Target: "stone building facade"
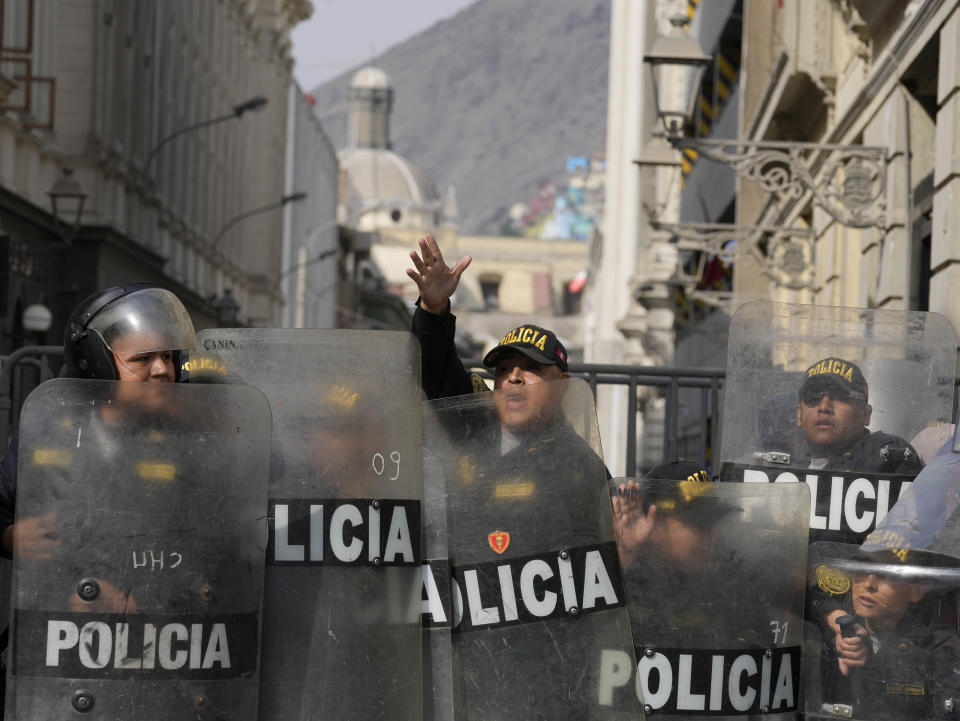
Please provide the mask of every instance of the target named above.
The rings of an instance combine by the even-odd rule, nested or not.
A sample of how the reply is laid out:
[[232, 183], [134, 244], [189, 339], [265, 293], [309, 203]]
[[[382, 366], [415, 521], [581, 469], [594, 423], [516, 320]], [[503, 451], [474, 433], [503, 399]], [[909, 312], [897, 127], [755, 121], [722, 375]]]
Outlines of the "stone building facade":
[[[593, 271], [605, 272], [606, 290], [596, 289], [590, 304], [599, 321], [588, 338], [587, 354], [682, 366], [723, 366], [728, 319], [742, 303], [755, 299], [837, 306], [937, 311], [960, 324], [960, 223], [956, 200], [960, 193], [960, 120], [959, 3], [954, 0], [663, 0], [646, 5], [642, 18], [632, 4], [615, 2], [611, 46], [607, 219]], [[798, 169], [812, 179], [805, 184], [756, 182], [688, 147], [673, 166], [628, 168], [654, 140], [653, 102], [643, 56], [669, 28], [668, 17], [685, 14], [690, 20], [686, 30], [711, 60], [700, 86], [691, 88], [689, 72], [665, 84], [666, 92], [696, 93], [696, 113], [682, 133], [693, 140], [818, 144], [818, 148], [794, 146]], [[803, 240], [784, 245], [768, 236], [756, 244], [741, 232], [722, 257], [678, 248], [677, 240], [662, 225], [700, 223], [787, 229]], [[622, 413], [601, 407], [602, 432], [607, 443], [622, 429]], [[852, 149], [872, 153], [877, 163], [845, 164], [844, 154]], [[709, 257], [708, 273], [697, 260]]]
[[[200, 327], [215, 324], [228, 290], [239, 305], [239, 318], [252, 324], [280, 325], [283, 298], [279, 288], [283, 218], [279, 203], [284, 195], [288, 92], [291, 83], [290, 28], [311, 13], [309, 0], [59, 0], [5, 0], [0, 6], [0, 226], [9, 263], [0, 299], [4, 330], [2, 352], [16, 345], [20, 305], [45, 302], [55, 316], [48, 340], [55, 341], [70, 308], [87, 293], [110, 284], [143, 280], [163, 284], [181, 295]], [[86, 195], [79, 229], [67, 245], [52, 216], [48, 192], [67, 166]], [[257, 96], [268, 100], [264, 107], [237, 115], [238, 106]], [[230, 225], [240, 214], [269, 205], [278, 208]], [[186, 128], [220, 117], [228, 119], [183, 133]]]
[[[777, 13], [749, 12], [745, 18], [744, 66], [747, 79], [743, 98], [744, 138], [783, 139], [883, 148], [883, 193], [871, 206], [878, 219], [872, 227], [853, 228], [822, 210], [809, 193], [795, 202], [772, 206], [754, 184], [743, 184], [738, 209], [741, 219], [767, 218], [782, 223], [810, 225], [816, 236], [813, 279], [806, 290], [759, 287], [740, 271], [737, 286], [745, 292], [769, 292], [775, 299], [818, 304], [940, 311], [956, 325], [960, 319], [960, 300], [954, 280], [960, 251], [956, 209], [951, 206], [958, 186], [955, 167], [959, 123], [955, 111], [960, 74], [956, 54], [960, 3], [943, 0], [891, 0], [883, 2], [815, 0], [815, 6], [787, 0]], [[830, 159], [827, 155], [819, 164], [821, 180]]]

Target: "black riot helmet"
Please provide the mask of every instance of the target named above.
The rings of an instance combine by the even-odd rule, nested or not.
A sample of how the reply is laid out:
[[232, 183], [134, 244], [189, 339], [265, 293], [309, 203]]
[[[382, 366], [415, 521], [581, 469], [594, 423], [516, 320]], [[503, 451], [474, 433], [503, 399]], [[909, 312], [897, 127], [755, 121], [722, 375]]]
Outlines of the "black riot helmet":
[[110, 380], [120, 379], [114, 359], [113, 346], [122, 337], [128, 346], [133, 339], [137, 354], [172, 350], [176, 381], [180, 379], [182, 361], [180, 352], [195, 349], [195, 332], [189, 315], [180, 300], [170, 291], [149, 283], [133, 283], [100, 291], [88, 297], [75, 308], [67, 323], [64, 336], [64, 349], [67, 372], [70, 377]]

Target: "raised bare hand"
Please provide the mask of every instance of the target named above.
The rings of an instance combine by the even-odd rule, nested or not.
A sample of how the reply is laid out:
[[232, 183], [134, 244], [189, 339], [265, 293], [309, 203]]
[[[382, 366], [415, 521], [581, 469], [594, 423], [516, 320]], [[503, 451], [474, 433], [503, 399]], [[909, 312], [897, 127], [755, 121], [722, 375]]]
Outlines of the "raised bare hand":
[[621, 565], [625, 566], [632, 562], [639, 553], [641, 547], [653, 530], [656, 520], [656, 506], [652, 505], [644, 512], [640, 484], [630, 479], [627, 483], [620, 485], [612, 500], [613, 504], [614, 525]]
[[448, 301], [458, 286], [460, 277], [473, 259], [469, 256], [464, 256], [451, 269], [445, 262], [436, 240], [430, 233], [419, 241], [420, 254], [415, 250], [410, 252], [410, 257], [416, 269], [407, 269], [407, 275], [417, 284], [421, 298], [420, 306], [423, 310], [439, 315], [445, 312]]

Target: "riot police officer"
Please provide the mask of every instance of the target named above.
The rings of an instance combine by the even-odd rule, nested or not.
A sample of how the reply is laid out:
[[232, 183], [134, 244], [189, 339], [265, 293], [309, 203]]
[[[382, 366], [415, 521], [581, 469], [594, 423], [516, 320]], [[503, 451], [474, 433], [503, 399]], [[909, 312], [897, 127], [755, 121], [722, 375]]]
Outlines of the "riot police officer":
[[818, 589], [835, 595], [841, 608], [821, 619], [823, 665], [821, 671], [822, 701], [829, 705], [849, 706], [848, 717], [875, 719], [910, 719], [955, 718], [960, 710], [953, 707], [960, 698], [960, 685], [955, 681], [960, 664], [960, 638], [949, 626], [932, 618], [923, 600], [931, 590], [943, 591], [933, 579], [938, 576], [950, 586], [957, 562], [947, 557], [921, 551], [891, 551], [857, 552], [847, 573], [835, 568], [828, 574], [825, 566], [818, 566]]
[[880, 431], [869, 432], [866, 427], [870, 423], [872, 408], [868, 401], [868, 385], [860, 368], [853, 363], [836, 357], [827, 357], [807, 367], [798, 393], [797, 422], [807, 444], [807, 467], [816, 470], [824, 470], [916, 474], [923, 466], [920, 456], [906, 440]]
[[713, 528], [723, 517], [735, 509], [714, 493], [709, 474], [697, 464], [689, 461], [676, 460], [653, 467], [641, 482], [630, 479], [618, 486], [613, 497], [614, 519], [621, 564], [625, 567], [634, 561], [645, 547], [680, 567], [684, 567], [703, 562], [707, 557], [703, 551], [710, 547]]
[[[170, 291], [149, 283], [132, 283], [103, 290], [89, 296], [74, 309], [67, 323], [64, 336], [66, 374], [71, 377], [107, 380], [170, 383], [180, 380], [183, 361], [181, 354], [195, 347], [195, 331], [188, 313], [179, 299]], [[16, 489], [18, 443], [15, 437], [0, 465], [0, 530], [4, 552], [8, 554], [15, 552], [31, 558], [47, 558], [59, 543], [51, 514], [14, 520]]]

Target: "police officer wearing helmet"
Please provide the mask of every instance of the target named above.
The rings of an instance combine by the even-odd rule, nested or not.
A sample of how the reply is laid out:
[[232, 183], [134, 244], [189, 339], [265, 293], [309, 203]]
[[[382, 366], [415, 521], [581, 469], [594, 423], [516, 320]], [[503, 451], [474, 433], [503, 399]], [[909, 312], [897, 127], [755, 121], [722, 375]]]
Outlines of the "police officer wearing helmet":
[[851, 362], [835, 357], [827, 357], [811, 365], [806, 371], [798, 393], [797, 422], [806, 442], [808, 467], [815, 470], [847, 471], [916, 474], [924, 465], [917, 451], [903, 438], [879, 431], [870, 432], [866, 427], [870, 423], [872, 408], [868, 402], [868, 385], [860, 368]]
[[[66, 325], [64, 343], [66, 375], [79, 378], [148, 382], [174, 382], [180, 380], [183, 352], [195, 348], [195, 332], [188, 313], [179, 299], [170, 291], [148, 283], [134, 283], [102, 290], [88, 297], [75, 308]], [[14, 521], [18, 440], [14, 437], [0, 465], [0, 529], [4, 554], [18, 553], [31, 558], [48, 558], [58, 542], [51, 518], [40, 516]]]

